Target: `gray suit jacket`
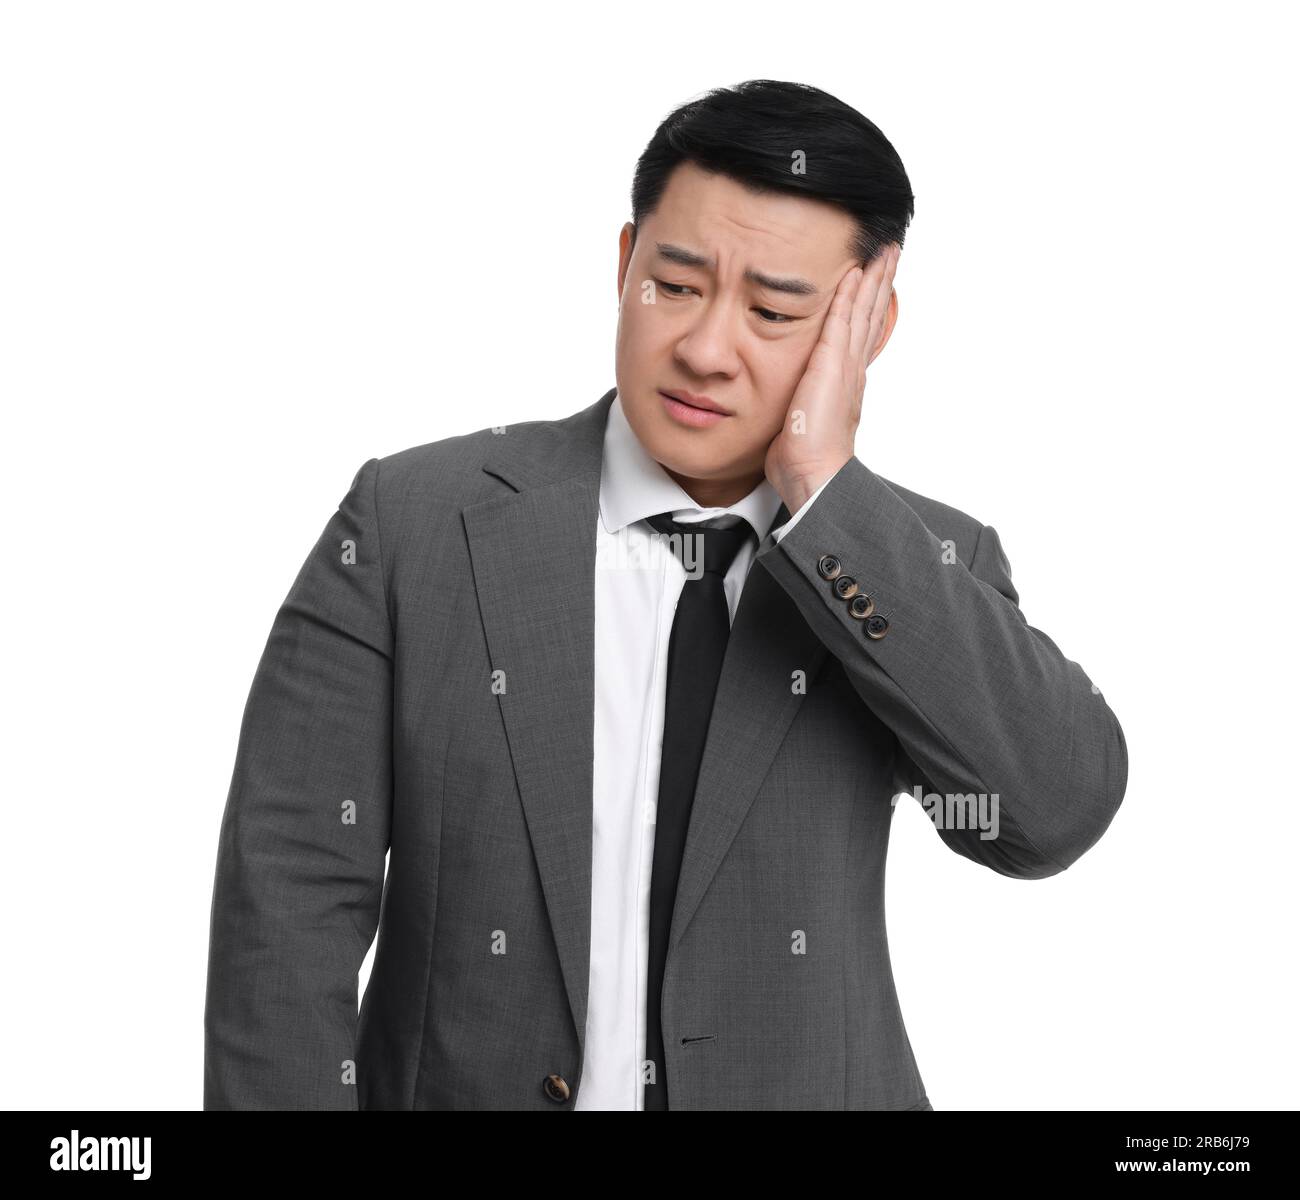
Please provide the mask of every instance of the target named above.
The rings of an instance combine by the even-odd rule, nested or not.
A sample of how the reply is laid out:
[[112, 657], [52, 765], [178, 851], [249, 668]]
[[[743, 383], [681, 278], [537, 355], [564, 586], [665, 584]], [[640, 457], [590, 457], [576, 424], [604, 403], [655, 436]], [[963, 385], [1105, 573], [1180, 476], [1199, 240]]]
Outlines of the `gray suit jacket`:
[[[583, 1064], [591, 905], [595, 538], [602, 438], [613, 390], [576, 415], [458, 436], [364, 463], [275, 617], [247, 702], [218, 847], [205, 1015], [205, 1109], [573, 1109]], [[1064, 870], [1098, 840], [1116, 812], [1127, 784], [1127, 750], [1119, 723], [1083, 670], [1023, 618], [996, 531], [961, 512], [886, 481], [853, 457], [779, 545], [768, 534], [748, 576], [728, 643], [684, 854], [664, 981], [662, 1017], [674, 1109], [931, 1109], [896, 999], [883, 913], [886, 854], [895, 791], [999, 795], [1000, 835], [985, 841], [977, 829], [939, 829], [949, 848], [1008, 876], [1033, 880]], [[832, 554], [889, 623], [874, 640], [818, 568]], [[372, 977], [357, 1015], [358, 970], [378, 930]]]

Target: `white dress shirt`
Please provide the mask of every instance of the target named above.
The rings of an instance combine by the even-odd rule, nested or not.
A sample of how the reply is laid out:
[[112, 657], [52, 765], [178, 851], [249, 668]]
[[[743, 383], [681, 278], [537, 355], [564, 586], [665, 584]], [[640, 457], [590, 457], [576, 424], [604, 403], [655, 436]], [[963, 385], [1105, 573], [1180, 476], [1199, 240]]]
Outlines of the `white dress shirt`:
[[[700, 508], [641, 445], [627, 421], [617, 393], [610, 407], [605, 436], [596, 539], [593, 809], [590, 971], [583, 1065], [576, 1110], [641, 1110], [645, 1035], [645, 999], [648, 962], [650, 893], [666, 688], [667, 652], [676, 604], [687, 577], [685, 566], [644, 518], [667, 512], [676, 520], [725, 526], [744, 519], [756, 531], [741, 548], [723, 581], [732, 621], [754, 556], [782, 501], [766, 478], [746, 497], [727, 507]], [[778, 542], [817, 500], [828, 479], [785, 524], [771, 531]]]

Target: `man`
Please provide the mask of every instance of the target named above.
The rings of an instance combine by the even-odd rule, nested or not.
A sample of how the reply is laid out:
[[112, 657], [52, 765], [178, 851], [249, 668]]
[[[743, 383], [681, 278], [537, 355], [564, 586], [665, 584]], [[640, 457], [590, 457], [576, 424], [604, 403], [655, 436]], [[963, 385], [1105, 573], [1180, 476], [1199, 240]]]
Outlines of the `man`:
[[[218, 851], [206, 1013], [205, 1107], [337, 1109], [931, 1109], [894, 993], [883, 912], [885, 857], [895, 795], [921, 796], [950, 848], [1012, 878], [1039, 879], [1071, 866], [1105, 831], [1125, 793], [1128, 754], [1118, 721], [1083, 671], [1025, 619], [994, 527], [881, 478], [853, 453], [868, 365], [886, 345], [898, 315], [893, 280], [913, 199], [899, 156], [871, 122], [822, 91], [759, 80], [709, 94], [667, 117], [640, 159], [619, 250], [616, 388], [571, 416], [462, 435], [364, 463], [278, 613], [249, 696]], [[356, 977], [377, 929], [376, 961], [358, 1018]]]

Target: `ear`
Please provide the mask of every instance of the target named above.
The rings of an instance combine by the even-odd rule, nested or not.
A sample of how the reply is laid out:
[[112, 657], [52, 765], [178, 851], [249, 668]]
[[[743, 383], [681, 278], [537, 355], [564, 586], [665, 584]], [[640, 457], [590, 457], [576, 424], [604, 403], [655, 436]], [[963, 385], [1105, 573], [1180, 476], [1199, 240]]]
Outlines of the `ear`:
[[627, 273], [633, 251], [636, 231], [635, 226], [632, 222], [627, 222], [620, 231], [619, 240], [619, 261], [617, 277], [617, 293], [620, 303], [624, 287]]
[[879, 343], [867, 361], [868, 366], [881, 353], [888, 341], [897, 320], [898, 308], [897, 290], [891, 287], [891, 294]]

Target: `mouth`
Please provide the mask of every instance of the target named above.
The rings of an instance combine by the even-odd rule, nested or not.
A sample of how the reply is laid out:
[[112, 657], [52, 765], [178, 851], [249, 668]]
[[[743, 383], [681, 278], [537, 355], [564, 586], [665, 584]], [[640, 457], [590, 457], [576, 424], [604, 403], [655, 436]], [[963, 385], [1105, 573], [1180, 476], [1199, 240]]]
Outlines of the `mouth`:
[[700, 428], [713, 425], [733, 414], [707, 397], [698, 396], [682, 390], [659, 391], [668, 415], [680, 423], [693, 428]]

